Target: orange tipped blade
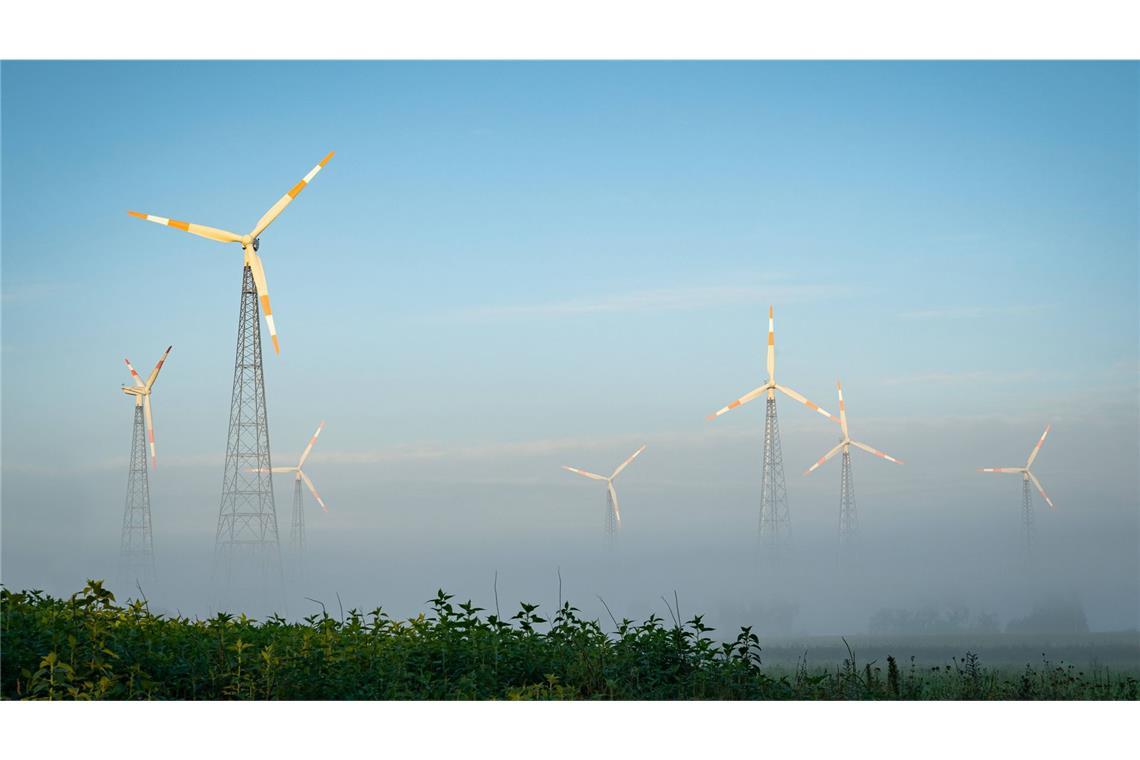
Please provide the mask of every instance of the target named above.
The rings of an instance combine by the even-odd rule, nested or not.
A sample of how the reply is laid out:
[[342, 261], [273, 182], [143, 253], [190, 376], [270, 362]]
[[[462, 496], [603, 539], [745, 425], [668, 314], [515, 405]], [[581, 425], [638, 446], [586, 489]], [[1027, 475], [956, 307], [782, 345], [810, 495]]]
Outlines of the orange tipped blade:
[[568, 471], [591, 479], [603, 481], [608, 480], [605, 477], [582, 469], [569, 466], [562, 466], [563, 469]]
[[156, 452], [154, 426], [152, 417], [150, 396], [147, 394], [144, 399], [144, 413], [152, 465], [152, 469], [156, 469]]
[[755, 389], [744, 396], [732, 402], [705, 419], [711, 420], [724, 414], [731, 410], [743, 405], [753, 400], [764, 393], [771, 387], [768, 383]]
[[1051, 429], [1051, 424], [1046, 426], [1045, 430], [1031, 452], [1026, 463], [1026, 468], [1030, 467], [1036, 458], [1045, 440]]
[[234, 242], [241, 243], [244, 239], [239, 235], [225, 230], [138, 212], [128, 211], [130, 216], [166, 226], [172, 227], [205, 238], [221, 242]]
[[309, 477], [302, 471], [298, 469], [298, 473], [305, 483], [324, 512], [328, 512], [327, 508]]
[[621, 525], [621, 519], [620, 508], [617, 494], [612, 482], [607, 484], [611, 505], [616, 521], [616, 525], [619, 529]]
[[766, 367], [770, 382], [774, 382], [775, 357], [774, 346], [774, 309], [770, 304], [769, 315], [769, 326]]
[[151, 389], [162, 367], [173, 346], [169, 346], [164, 353], [152, 371], [145, 384], [145, 386], [148, 390]]
[[280, 348], [268, 291], [267, 281], [263, 265], [260, 258], [251, 247], [246, 249], [247, 259], [252, 273], [262, 310], [269, 330], [276, 354], [280, 354]]
[[860, 442], [852, 441], [851, 443], [859, 448], [880, 458], [899, 464], [904, 464], [901, 460], [895, 458], [866, 444]]
[[842, 432], [845, 438], [849, 436], [845, 411], [845, 405], [842, 388], [840, 381], [837, 378], [837, 383], [839, 407], [839, 419]]
[[646, 449], [646, 445], [643, 445], [618, 466], [610, 477], [611, 480], [617, 477], [618, 474], [622, 471], [636, 458]]
[[806, 476], [818, 468], [831, 458], [843, 448], [844, 444], [845, 443], [841, 442], [823, 456], [803, 473]]
[[303, 466], [313, 447], [323, 429], [326, 423], [322, 420], [319, 425], [302, 454], [297, 467], [299, 468]]
[[829, 412], [809, 400], [797, 392], [787, 387], [780, 385], [776, 385], [775, 389], [783, 393], [793, 399], [834, 422], [838, 423], [841, 421]]
[[330, 152], [313, 169], [271, 207], [258, 222], [250, 234], [250, 238], [257, 238], [297, 196], [302, 192], [334, 155], [334, 152]]
[[140, 376], [130, 362], [129, 358], [125, 358], [124, 361], [130, 372], [135, 384], [135, 387], [139, 387], [146, 388]]
[[1056, 509], [1054, 504], [1043, 488], [1040, 482], [1033, 473], [1027, 471], [1028, 476], [1033, 482], [1039, 492], [1050, 508], [1051, 510], [1055, 511]]

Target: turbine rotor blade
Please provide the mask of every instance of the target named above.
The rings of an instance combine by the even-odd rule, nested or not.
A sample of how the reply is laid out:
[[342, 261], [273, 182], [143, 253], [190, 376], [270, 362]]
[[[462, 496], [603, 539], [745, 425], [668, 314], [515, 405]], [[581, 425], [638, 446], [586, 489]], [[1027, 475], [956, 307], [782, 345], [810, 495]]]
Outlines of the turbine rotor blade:
[[150, 394], [144, 396], [144, 413], [152, 464], [152, 469], [156, 469], [156, 452], [154, 428], [151, 407]]
[[809, 474], [831, 458], [842, 449], [845, 444], [844, 442], [840, 442], [803, 473], [805, 476]]
[[131, 363], [130, 364], [129, 358], [125, 358], [124, 360], [130, 372], [135, 383], [134, 387], [145, 388], [145, 385], [140, 376]]
[[840, 382], [837, 378], [837, 383], [839, 406], [839, 419], [841, 428], [844, 438], [848, 438], [849, 436], [845, 411], [845, 404], [843, 396], [842, 387]]
[[232, 242], [243, 243], [243, 237], [234, 233], [220, 229], [132, 211], [128, 211], [129, 215], [138, 218], [185, 231], [198, 236], [221, 242]]
[[316, 441], [323, 429], [325, 422], [322, 420], [319, 425], [301, 456], [297, 468], [299, 469], [303, 466]]
[[1051, 424], [1046, 426], [1046, 427], [1042, 435], [1028, 457], [1026, 468], [1032, 467], [1031, 466], [1038, 454], [1047, 436], [1051, 429]]
[[291, 189], [276, 202], [261, 218], [250, 234], [250, 238], [257, 238], [312, 180], [333, 156], [335, 152], [331, 152]]
[[275, 353], [280, 355], [280, 348], [269, 298], [267, 282], [263, 265], [256, 251], [250, 246], [245, 249], [257, 292], [274, 347]]
[[643, 445], [625, 460], [613, 473], [610, 477], [610, 480], [614, 479], [622, 471], [638, 456], [646, 449], [646, 445]]
[[1056, 511], [1055, 506], [1043, 488], [1040, 482], [1033, 473], [1027, 470], [1026, 473], [1033, 482], [1039, 492], [1050, 508], [1051, 510]]
[[269, 468], [245, 468], [245, 471], [251, 473], [278, 473], [293, 472], [297, 469], [293, 467], [273, 467]]
[[621, 525], [621, 519], [620, 508], [616, 491], [613, 486], [612, 482], [608, 482], [607, 485], [612, 507], [616, 521], [616, 525], [619, 529]]
[[297, 471], [324, 512], [328, 512], [327, 508], [309, 477], [301, 470], [299, 468]]
[[1023, 474], [1026, 470], [1023, 468], [978, 468], [978, 472], [1002, 473], [1015, 474]]
[[173, 346], [169, 346], [155, 366], [145, 384], [146, 389], [149, 391], [152, 387], [162, 367]]
[[743, 405], [753, 400], [768, 390], [773, 387], [770, 383], [766, 383], [724, 407], [705, 419], [711, 420], [724, 414], [733, 409]]
[[797, 392], [785, 386], [779, 385], [775, 385], [775, 389], [783, 393], [793, 399], [833, 421], [839, 423], [839, 419]]
[[769, 326], [766, 367], [770, 383], [774, 383], [775, 356], [774, 345], [774, 308], [770, 304], [769, 315]]
[[897, 459], [866, 444], [856, 441], [851, 441], [852, 444], [876, 456], [898, 464], [903, 464], [902, 460]]
[[606, 477], [578, 468], [567, 466], [562, 466], [563, 469], [582, 476], [595, 480], [606, 481]]

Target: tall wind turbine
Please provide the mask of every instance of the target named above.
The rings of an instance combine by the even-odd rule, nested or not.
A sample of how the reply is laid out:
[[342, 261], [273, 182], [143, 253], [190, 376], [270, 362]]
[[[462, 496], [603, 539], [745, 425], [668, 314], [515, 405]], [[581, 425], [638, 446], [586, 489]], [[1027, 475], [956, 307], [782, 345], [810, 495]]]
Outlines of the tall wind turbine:
[[978, 468], [979, 472], [1018, 474], [1022, 475], [1023, 480], [1022, 499], [1022, 516], [1023, 536], [1027, 552], [1032, 549], [1034, 529], [1033, 517], [1029, 485], [1031, 480], [1051, 510], [1055, 511], [1055, 506], [1039, 481], [1030, 469], [1051, 429], [1051, 425], [1047, 425], [1039, 440], [1030, 453], [1024, 467], [1004, 468]]
[[121, 391], [135, 398], [131, 456], [129, 462], [128, 482], [121, 537], [120, 566], [120, 580], [125, 583], [133, 581], [137, 583], [150, 582], [156, 579], [154, 556], [147, 461], [147, 447], [148, 441], [152, 466], [156, 467], [155, 437], [150, 398], [155, 381], [172, 347], [171, 345], [164, 353], [145, 382], [127, 358], [125, 362], [135, 383], [130, 386], [122, 386]]
[[274, 473], [294, 473], [294, 484], [292, 522], [290, 537], [290, 546], [297, 564], [301, 564], [305, 546], [302, 481], [305, 484], [323, 511], [327, 513], [327, 508], [311, 480], [302, 468], [325, 425], [324, 421], [321, 422], [301, 455], [297, 465], [292, 467], [272, 467], [270, 471]]
[[774, 542], [789, 531], [790, 525], [776, 407], [776, 395], [777, 391], [833, 421], [838, 423], [838, 419], [791, 388], [776, 383], [775, 373], [774, 324], [774, 309], [770, 305], [767, 356], [767, 368], [768, 378], [765, 383], [706, 418], [714, 419], [763, 395], [767, 396], [767, 401], [759, 523], [760, 536]]
[[847, 543], [857, 531], [857, 518], [850, 458], [850, 447], [853, 445], [877, 457], [899, 464], [903, 462], [866, 444], [850, 438], [848, 429], [841, 383], [837, 380], [840, 417], [839, 422], [842, 433], [839, 443], [804, 472], [805, 476], [818, 468], [837, 453], [842, 451], [842, 465], [839, 528], [840, 543]]
[[612, 537], [621, 526], [621, 517], [618, 497], [612, 481], [636, 458], [645, 450], [646, 445], [642, 445], [615, 469], [609, 477], [600, 475], [579, 468], [563, 465], [563, 469], [590, 479], [607, 482], [607, 501], [605, 513], [605, 528], [607, 535]]
[[265, 398], [259, 313], [259, 299], [276, 353], [281, 353], [270, 303], [264, 267], [259, 254], [260, 236], [291, 202], [301, 193], [333, 156], [332, 151], [260, 218], [249, 233], [242, 235], [225, 230], [131, 211], [132, 216], [220, 242], [240, 244], [243, 255], [243, 273], [226, 457], [216, 537], [214, 579], [221, 584], [221, 604], [228, 604], [227, 594], [237, 582], [253, 582], [252, 591], [264, 596], [267, 592], [281, 601], [282, 583], [278, 527], [271, 476], [271, 462]]

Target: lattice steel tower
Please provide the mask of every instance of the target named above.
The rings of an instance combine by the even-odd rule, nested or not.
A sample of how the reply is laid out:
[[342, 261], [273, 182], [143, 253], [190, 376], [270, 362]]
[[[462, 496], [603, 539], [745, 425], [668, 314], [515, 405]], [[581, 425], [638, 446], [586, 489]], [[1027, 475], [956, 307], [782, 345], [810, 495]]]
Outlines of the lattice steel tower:
[[1034, 517], [1031, 504], [1030, 484], [1028, 474], [1023, 479], [1022, 518], [1023, 538], [1026, 554], [1031, 555], [1033, 550], [1034, 540]]
[[790, 531], [790, 521], [779, 431], [775, 396], [773, 392], [769, 391], [767, 403], [761, 484], [761, 498], [759, 520], [759, 539], [773, 543], [787, 537]]
[[840, 543], [845, 545], [853, 540], [858, 530], [858, 523], [849, 448], [845, 447], [843, 451], [842, 460], [841, 489], [839, 517], [839, 537]]
[[214, 579], [222, 606], [227, 606], [234, 591], [245, 590], [272, 604], [283, 604], [283, 583], [278, 530], [271, 471], [271, 462], [263, 371], [258, 297], [251, 268], [247, 265], [244, 269], [225, 466], [216, 537]]
[[144, 416], [142, 405], [135, 404], [131, 454], [122, 529], [119, 574], [121, 584], [130, 589], [137, 583], [145, 587], [157, 578], [154, 558]]

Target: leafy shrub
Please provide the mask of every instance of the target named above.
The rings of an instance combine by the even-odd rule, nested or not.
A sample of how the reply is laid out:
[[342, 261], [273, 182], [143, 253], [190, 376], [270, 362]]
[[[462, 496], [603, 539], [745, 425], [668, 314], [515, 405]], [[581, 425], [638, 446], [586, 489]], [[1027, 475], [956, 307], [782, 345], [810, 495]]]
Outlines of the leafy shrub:
[[1012, 677], [982, 668], [973, 654], [947, 667], [918, 672], [913, 660], [905, 673], [891, 657], [885, 679], [874, 662], [858, 666], [853, 653], [841, 668], [809, 670], [804, 664], [793, 674], [774, 676], [761, 669], [759, 637], [745, 626], [732, 641], [716, 643], [701, 616], [667, 625], [655, 615], [640, 623], [622, 619], [613, 635], [566, 602], [548, 620], [538, 613], [538, 605], [524, 604], [508, 621], [440, 592], [428, 602], [429, 612], [408, 620], [391, 619], [380, 607], [366, 614], [353, 609], [339, 621], [323, 612], [293, 624], [275, 616], [260, 622], [223, 613], [204, 620], [151, 614], [144, 600], [120, 605], [100, 581], [90, 581], [82, 592], [61, 600], [34, 590], [16, 593], [0, 588], [0, 696], [9, 699], [873, 699], [1136, 699], [1138, 684], [1133, 677], [1090, 676], [1048, 663]]

